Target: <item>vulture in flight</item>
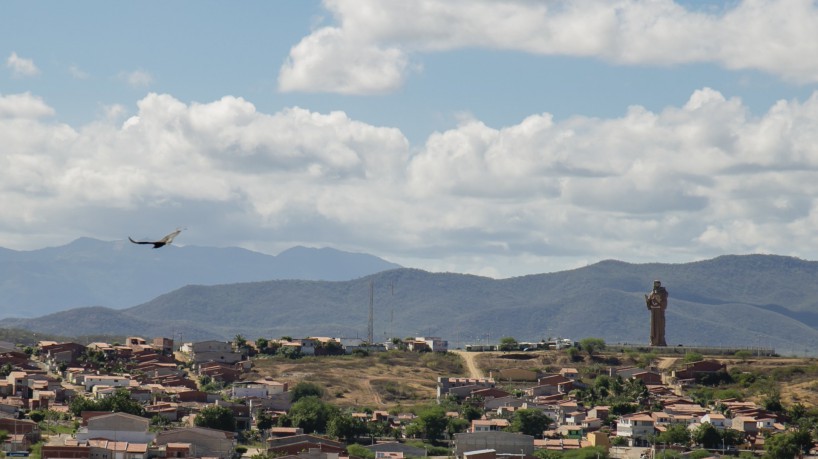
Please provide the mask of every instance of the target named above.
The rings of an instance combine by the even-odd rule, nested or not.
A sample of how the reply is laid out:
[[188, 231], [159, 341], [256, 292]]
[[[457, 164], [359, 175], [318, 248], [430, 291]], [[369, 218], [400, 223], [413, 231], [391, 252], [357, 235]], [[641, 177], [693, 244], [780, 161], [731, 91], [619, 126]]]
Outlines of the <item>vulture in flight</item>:
[[129, 237], [128, 239], [135, 244], [152, 244], [154, 249], [159, 248], [172, 243], [173, 239], [183, 230], [178, 229], [177, 230], [167, 235], [161, 239], [157, 241], [136, 241]]

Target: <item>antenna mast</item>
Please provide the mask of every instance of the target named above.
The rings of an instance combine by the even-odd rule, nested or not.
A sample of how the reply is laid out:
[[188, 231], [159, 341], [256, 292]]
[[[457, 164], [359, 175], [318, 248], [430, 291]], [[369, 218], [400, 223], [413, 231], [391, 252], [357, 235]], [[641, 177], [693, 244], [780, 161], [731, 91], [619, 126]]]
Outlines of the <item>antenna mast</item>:
[[370, 293], [369, 306], [368, 329], [368, 334], [367, 336], [369, 345], [372, 345], [374, 341], [374, 281], [370, 279]]

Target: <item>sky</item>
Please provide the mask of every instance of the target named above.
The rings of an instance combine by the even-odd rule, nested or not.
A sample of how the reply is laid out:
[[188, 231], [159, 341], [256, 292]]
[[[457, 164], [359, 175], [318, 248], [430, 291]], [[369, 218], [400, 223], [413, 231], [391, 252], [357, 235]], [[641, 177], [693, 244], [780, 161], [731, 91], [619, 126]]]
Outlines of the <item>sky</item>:
[[274, 255], [293, 246], [322, 247], [372, 254], [402, 265], [437, 272], [459, 272], [501, 278], [574, 269], [608, 259], [637, 263], [686, 263], [728, 254], [766, 253], [818, 260], [818, 3], [804, 0], [646, 1], [354, 0], [75, 2], [9, 0], [0, 7], [0, 245], [20, 251], [63, 245], [83, 236], [112, 241], [160, 237], [178, 228], [186, 228], [174, 244], [244, 248]]

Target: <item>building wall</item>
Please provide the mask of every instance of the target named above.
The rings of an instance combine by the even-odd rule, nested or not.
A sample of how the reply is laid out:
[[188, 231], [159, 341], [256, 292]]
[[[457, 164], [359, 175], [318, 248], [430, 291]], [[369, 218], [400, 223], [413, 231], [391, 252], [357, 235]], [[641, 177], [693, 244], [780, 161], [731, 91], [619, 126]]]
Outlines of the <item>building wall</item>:
[[90, 447], [86, 446], [75, 446], [53, 445], [55, 446], [44, 445], [41, 449], [41, 459], [90, 459]]
[[520, 454], [521, 452], [527, 455], [531, 455], [534, 450], [534, 438], [531, 436], [508, 432], [495, 431], [493, 432], [460, 433], [455, 435], [455, 455], [460, 456], [465, 452], [480, 450], [493, 449], [499, 454]]
[[203, 352], [218, 352], [225, 353], [232, 352], [232, 347], [229, 342], [225, 342], [212, 340], [210, 341], [204, 341], [191, 344], [192, 352], [196, 353]]
[[219, 457], [225, 459], [231, 457], [235, 445], [235, 441], [225, 437], [223, 432], [214, 432], [202, 433], [200, 428], [189, 428], [162, 432], [158, 434], [155, 441], [157, 445], [165, 445], [168, 443], [189, 443], [193, 445], [195, 449], [195, 454], [200, 457]]

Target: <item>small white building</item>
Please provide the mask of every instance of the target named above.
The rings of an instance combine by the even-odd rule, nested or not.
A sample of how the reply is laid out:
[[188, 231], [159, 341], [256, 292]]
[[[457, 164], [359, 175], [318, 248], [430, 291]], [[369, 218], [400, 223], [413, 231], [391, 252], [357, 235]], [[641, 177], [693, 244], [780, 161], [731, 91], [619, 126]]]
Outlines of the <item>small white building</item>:
[[448, 352], [448, 341], [444, 340], [439, 337], [416, 337], [415, 340], [416, 341], [425, 343], [431, 351], [436, 352]]
[[702, 416], [700, 421], [702, 424], [706, 423], [710, 423], [714, 427], [719, 430], [723, 430], [730, 427], [729, 419], [722, 414], [718, 413], [708, 413]]
[[128, 387], [133, 384], [129, 376], [99, 375], [87, 375], [86, 373], [84, 380], [85, 391], [91, 392], [95, 386], [100, 385], [100, 386], [117, 387]]
[[267, 398], [273, 395], [283, 393], [287, 391], [287, 383], [283, 383], [266, 379], [261, 380], [245, 382], [235, 382], [232, 387], [232, 398]]
[[125, 413], [113, 413], [96, 416], [88, 420], [86, 427], [79, 428], [75, 435], [76, 439], [81, 442], [91, 439], [106, 439], [120, 442], [143, 443], [151, 443], [157, 435], [149, 431], [149, 425], [150, 421], [146, 418]]
[[644, 413], [636, 413], [621, 417], [617, 422], [617, 428], [616, 430], [617, 436], [625, 437], [627, 439], [629, 446], [644, 446], [648, 444], [649, 438], [655, 434], [654, 418], [650, 414]]

